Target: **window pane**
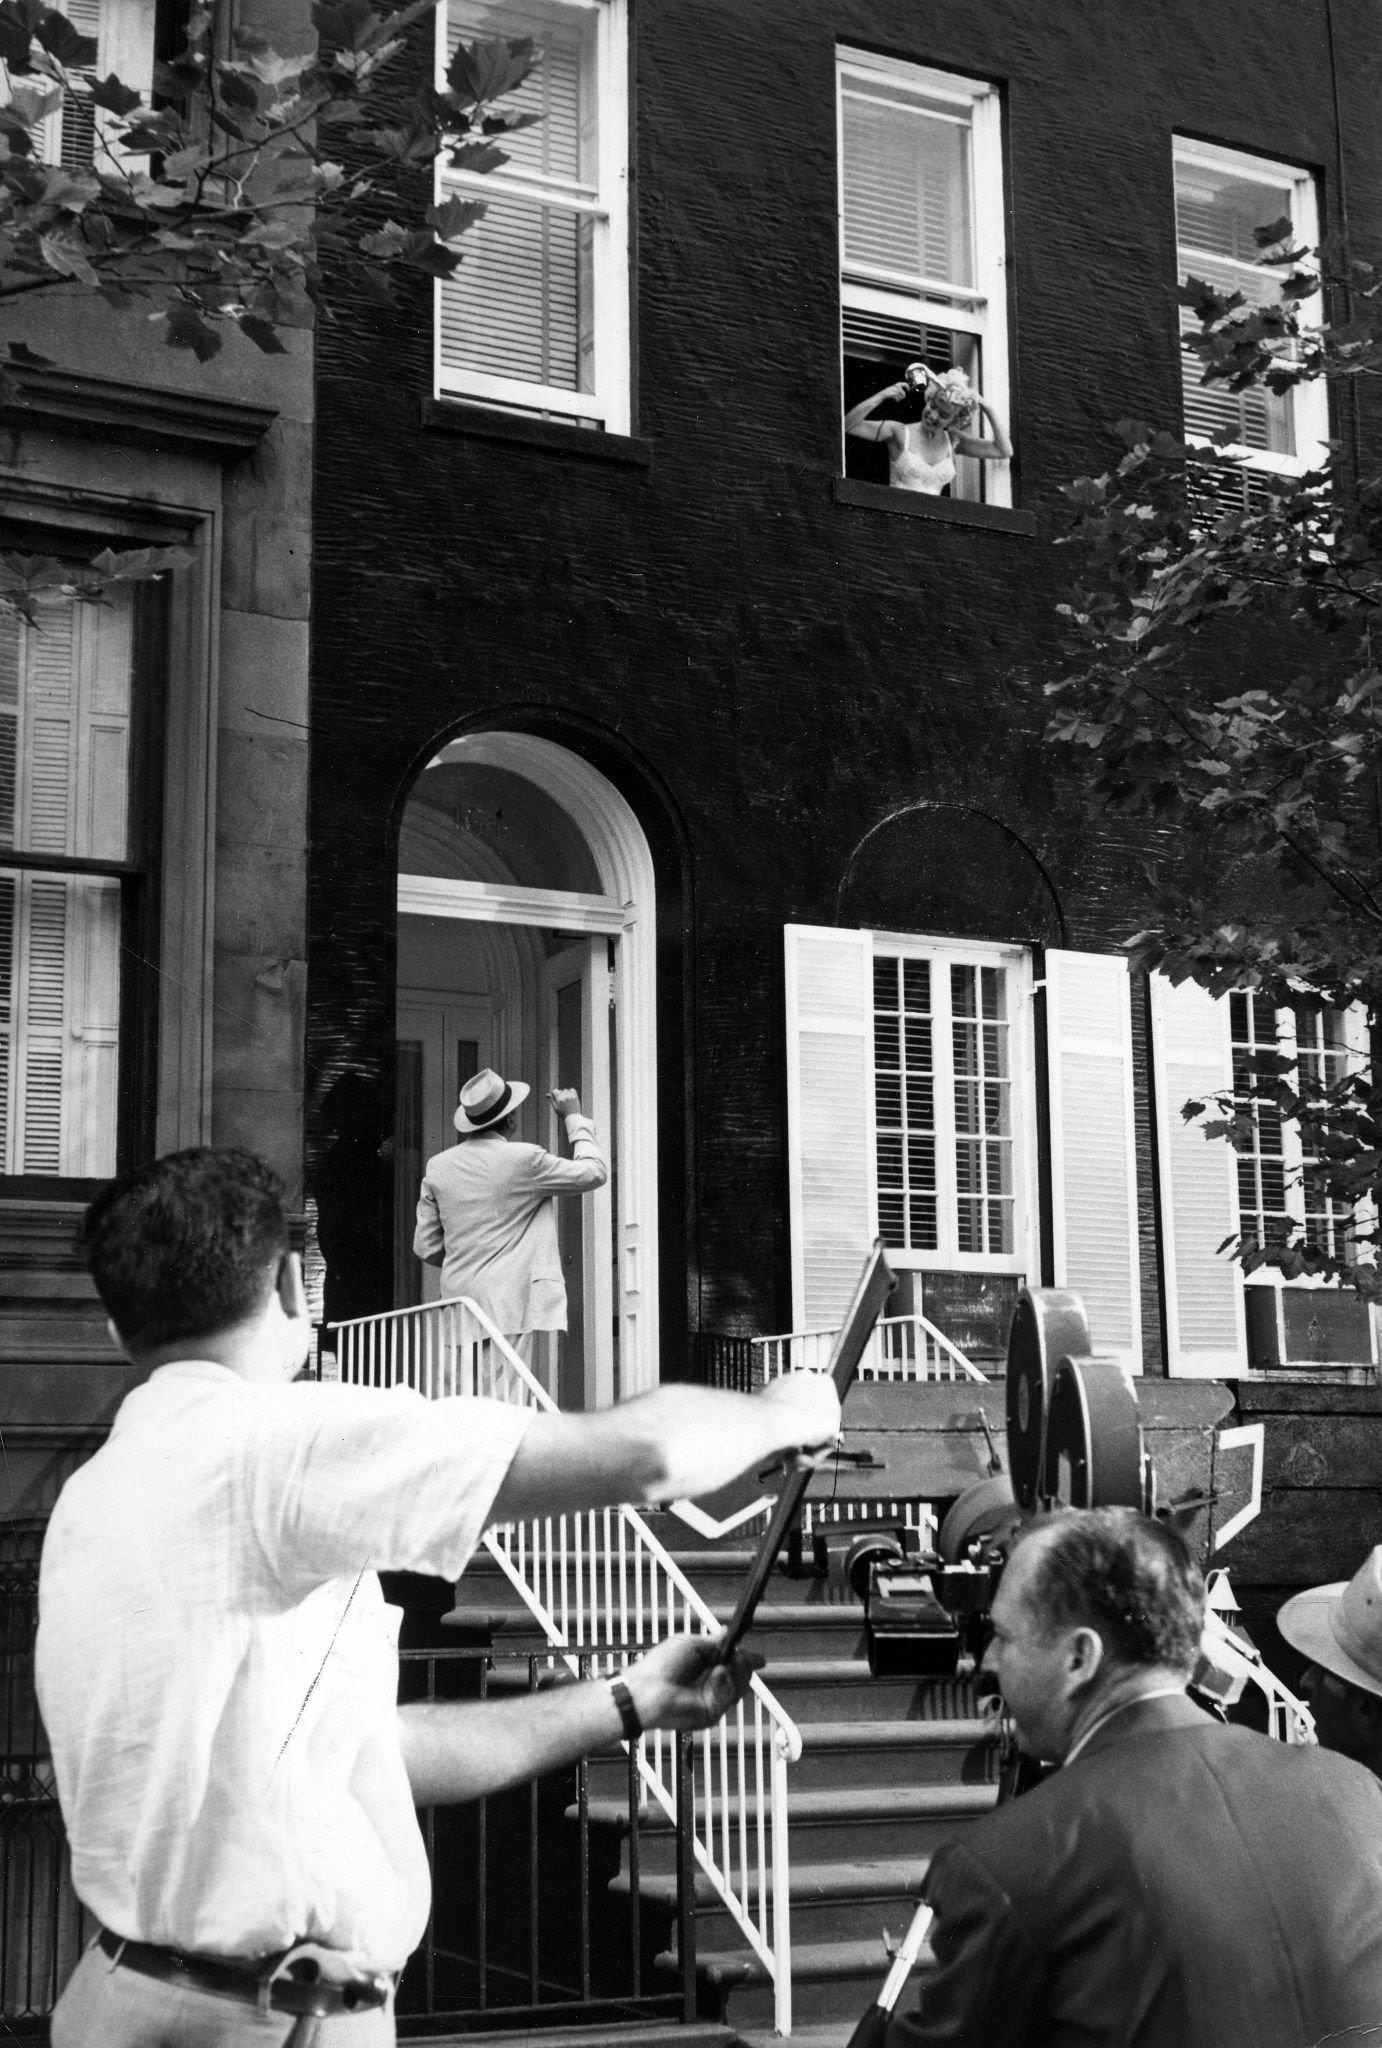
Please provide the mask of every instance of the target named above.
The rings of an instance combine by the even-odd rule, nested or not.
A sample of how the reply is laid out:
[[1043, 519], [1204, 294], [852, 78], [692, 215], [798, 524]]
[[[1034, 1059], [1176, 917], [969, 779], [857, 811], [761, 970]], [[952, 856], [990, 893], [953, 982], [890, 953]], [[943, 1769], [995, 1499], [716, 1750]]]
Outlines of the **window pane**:
[[441, 288], [441, 347], [443, 364], [450, 370], [472, 371], [570, 391], [592, 390], [593, 353], [589, 345], [590, 230], [581, 215], [541, 204], [511, 199], [491, 199], [483, 218], [465, 234], [462, 267]]
[[843, 113], [845, 265], [868, 273], [885, 272], [900, 283], [923, 278], [964, 288], [974, 284], [970, 189], [969, 123], [961, 107], [929, 104], [900, 85], [851, 79], [844, 90]]
[[903, 1249], [935, 1249], [938, 1243], [934, 1119], [935, 1090], [932, 1063], [932, 1025], [929, 1013], [930, 980], [926, 962], [876, 955], [874, 966], [874, 1020], [876, 1149], [880, 1231], [886, 1244]]
[[572, 186], [593, 185], [597, 158], [596, 102], [595, 98], [596, 10], [578, 7], [491, 4], [491, 0], [450, 0], [447, 16], [447, 58], [460, 42], [489, 38], [532, 38], [538, 62], [523, 84], [502, 102], [504, 112], [536, 115], [536, 123], [499, 139], [510, 163], [500, 168], [508, 175], [539, 176]]
[[0, 1172], [97, 1177], [115, 1172], [118, 1087], [120, 966], [120, 885], [117, 880], [0, 870]]
[[[509, 161], [487, 180], [484, 192], [459, 187], [462, 198], [483, 200], [486, 211], [461, 239], [462, 265], [441, 290], [440, 345], [442, 367], [572, 392], [594, 391], [594, 215], [556, 202], [559, 194], [590, 203], [598, 202], [597, 9], [580, 7], [489, 5], [486, 0], [451, 0], [447, 20], [448, 56], [461, 40], [498, 36], [533, 38], [539, 58], [527, 81], [504, 101], [505, 111], [536, 115], [535, 125], [500, 138]], [[506, 177], [550, 187], [553, 203], [502, 192]]]

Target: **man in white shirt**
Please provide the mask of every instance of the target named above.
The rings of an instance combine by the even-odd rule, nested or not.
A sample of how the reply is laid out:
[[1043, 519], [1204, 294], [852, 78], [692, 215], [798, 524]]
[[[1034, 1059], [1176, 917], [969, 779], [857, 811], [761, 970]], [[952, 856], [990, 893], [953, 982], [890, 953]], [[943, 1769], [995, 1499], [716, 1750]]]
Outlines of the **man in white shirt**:
[[553, 1089], [549, 1099], [564, 1122], [573, 1157], [564, 1160], [538, 1146], [514, 1139], [515, 1112], [531, 1091], [487, 1068], [464, 1084], [453, 1120], [461, 1141], [428, 1160], [418, 1204], [414, 1253], [426, 1263], [441, 1266], [443, 1295], [471, 1297], [505, 1337], [515, 1340], [540, 1330], [565, 1330], [568, 1303], [560, 1261], [555, 1200], [588, 1194], [606, 1183], [609, 1169], [575, 1089]]
[[748, 1685], [746, 1663], [718, 1664], [715, 1638], [670, 1639], [614, 1679], [561, 1687], [515, 1701], [397, 1706], [396, 1611], [385, 1608], [375, 1571], [394, 1567], [458, 1578], [486, 1525], [637, 1499], [669, 1499], [714, 1488], [773, 1453], [834, 1440], [839, 1404], [827, 1379], [804, 1374], [751, 1398], [677, 1385], [588, 1416], [538, 1412], [470, 1398], [428, 1403], [416, 1395], [294, 1382], [311, 1334], [297, 1257], [289, 1251], [281, 1187], [269, 1167], [245, 1152], [196, 1150], [163, 1159], [112, 1182], [87, 1211], [88, 1262], [118, 1342], [147, 1378], [123, 1402], [107, 1445], [64, 1486], [47, 1535], [41, 1572], [38, 1683], [80, 1899], [102, 1926], [53, 2014], [53, 2048], [276, 2048], [310, 2025], [321, 2048], [378, 2048], [393, 2040], [391, 1984], [427, 1922], [430, 1880], [413, 1806], [481, 1797], [646, 1728], [708, 1726]]

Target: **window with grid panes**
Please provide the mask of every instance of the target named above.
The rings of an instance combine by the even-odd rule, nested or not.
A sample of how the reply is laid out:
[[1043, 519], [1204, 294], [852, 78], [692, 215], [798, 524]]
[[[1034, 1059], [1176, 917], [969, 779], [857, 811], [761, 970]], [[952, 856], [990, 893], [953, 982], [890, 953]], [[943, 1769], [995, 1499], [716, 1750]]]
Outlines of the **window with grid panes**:
[[[838, 53], [843, 411], [901, 378], [908, 363], [922, 359], [937, 372], [957, 366], [1008, 417], [1001, 107], [992, 85], [855, 50]], [[1011, 503], [1010, 465], [959, 458], [951, 496]], [[845, 437], [846, 472], [887, 483], [887, 465], [877, 444]]]
[[[1277, 302], [1285, 269], [1264, 263], [1254, 232], [1286, 217], [1292, 224], [1292, 245], [1313, 249], [1319, 240], [1314, 180], [1305, 172], [1237, 152], [1180, 138], [1175, 143], [1175, 198], [1179, 280], [1196, 277], [1224, 293], [1239, 292], [1251, 306]], [[1188, 439], [1208, 439], [1216, 433], [1229, 432], [1244, 460], [1244, 477], [1215, 486], [1216, 495], [1230, 494], [1250, 506], [1254, 501], [1253, 472], [1299, 473], [1321, 463], [1328, 434], [1327, 402], [1322, 382], [1307, 383], [1281, 395], [1257, 387], [1236, 393], [1222, 383], [1203, 384], [1203, 364], [1187, 340], [1200, 329], [1191, 307], [1180, 307], [1183, 427]], [[1302, 309], [1309, 319], [1312, 301]]]
[[35, 623], [0, 616], [0, 1174], [84, 1180], [108, 1176], [117, 1168], [122, 1104], [127, 1098], [134, 1049], [127, 1043], [135, 996], [126, 965], [145, 952], [147, 900], [144, 832], [132, 798], [132, 749], [139, 709], [138, 673], [144, 662], [158, 592], [114, 586], [99, 605], [61, 599], [39, 603]]
[[1349, 1211], [1301, 1182], [1301, 1167], [1309, 1162], [1295, 1121], [1283, 1119], [1273, 1105], [1250, 1099], [1251, 1061], [1259, 1053], [1282, 1054], [1294, 1059], [1299, 1093], [1307, 1099], [1330, 1088], [1360, 1064], [1360, 1027], [1354, 1014], [1341, 1009], [1300, 1003], [1279, 1009], [1261, 994], [1233, 993], [1229, 997], [1236, 1101], [1248, 1127], [1236, 1138], [1240, 1229], [1245, 1237], [1263, 1246], [1305, 1241], [1333, 1254], [1343, 1250]]
[[509, 161], [483, 175], [438, 162], [438, 198], [483, 202], [484, 212], [458, 244], [464, 258], [455, 275], [437, 286], [436, 392], [622, 432], [629, 431], [626, 24], [621, 0], [450, 0], [438, 12], [439, 68], [442, 73], [459, 41], [532, 38], [538, 54], [534, 70], [504, 107], [535, 116], [534, 124], [499, 139]]
[[1015, 1246], [1012, 1089], [1008, 975], [1006, 968], [880, 953], [874, 958], [874, 1074], [879, 1228], [886, 1244], [899, 1251], [936, 1252], [969, 1258], [1012, 1254]]

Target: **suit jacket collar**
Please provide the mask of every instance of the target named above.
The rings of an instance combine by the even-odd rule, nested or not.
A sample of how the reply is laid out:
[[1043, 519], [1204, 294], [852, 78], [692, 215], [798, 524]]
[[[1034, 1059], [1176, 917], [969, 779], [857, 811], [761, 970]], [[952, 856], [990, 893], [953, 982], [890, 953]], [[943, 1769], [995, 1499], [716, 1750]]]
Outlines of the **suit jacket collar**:
[[1183, 1691], [1173, 1694], [1131, 1701], [1112, 1712], [1107, 1720], [1097, 1726], [1073, 1761], [1072, 1768], [1107, 1747], [1141, 1736], [1196, 1729], [1215, 1724], [1212, 1717], [1188, 1698]]

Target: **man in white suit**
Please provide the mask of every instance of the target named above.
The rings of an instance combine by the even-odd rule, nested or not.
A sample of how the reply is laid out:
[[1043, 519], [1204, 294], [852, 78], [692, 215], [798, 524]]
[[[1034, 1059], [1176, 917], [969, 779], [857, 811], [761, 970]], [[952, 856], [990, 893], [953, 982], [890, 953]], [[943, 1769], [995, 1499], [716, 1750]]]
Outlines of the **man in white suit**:
[[418, 1205], [414, 1252], [425, 1263], [441, 1266], [443, 1295], [471, 1297], [502, 1333], [513, 1341], [539, 1330], [566, 1329], [566, 1294], [558, 1247], [555, 1199], [589, 1193], [605, 1183], [609, 1168], [574, 1089], [556, 1089], [549, 1098], [564, 1122], [574, 1157], [568, 1160], [513, 1138], [514, 1113], [531, 1091], [525, 1082], [508, 1081], [488, 1067], [464, 1084], [453, 1120], [462, 1141], [428, 1160]]

